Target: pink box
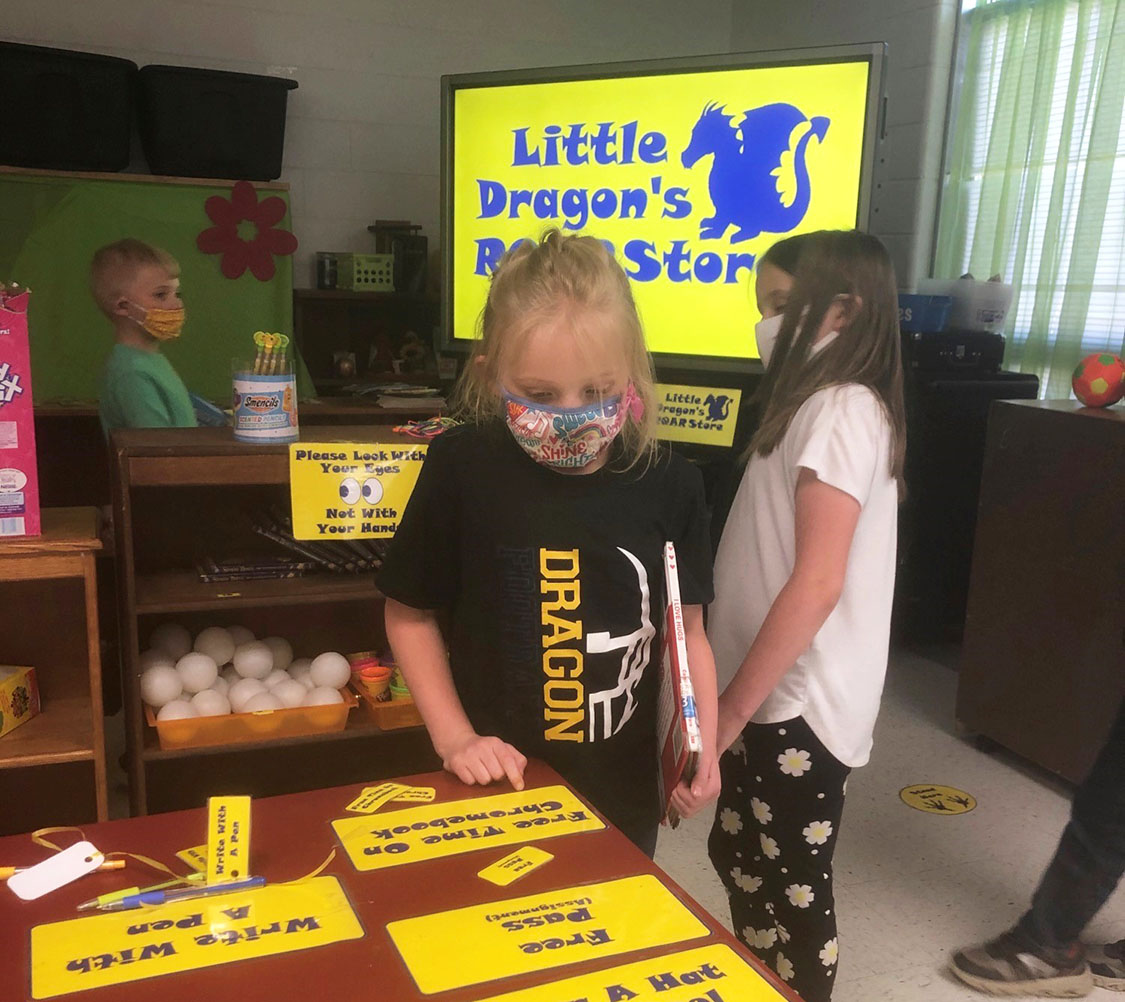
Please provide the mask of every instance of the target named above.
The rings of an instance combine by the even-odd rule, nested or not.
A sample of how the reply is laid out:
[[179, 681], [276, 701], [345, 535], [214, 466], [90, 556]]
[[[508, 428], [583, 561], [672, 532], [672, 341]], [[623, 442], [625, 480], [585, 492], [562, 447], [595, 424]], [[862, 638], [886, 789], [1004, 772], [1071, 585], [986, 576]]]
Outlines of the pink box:
[[23, 536], [38, 536], [41, 531], [30, 361], [28, 318], [29, 291], [5, 298], [0, 293], [0, 537]]

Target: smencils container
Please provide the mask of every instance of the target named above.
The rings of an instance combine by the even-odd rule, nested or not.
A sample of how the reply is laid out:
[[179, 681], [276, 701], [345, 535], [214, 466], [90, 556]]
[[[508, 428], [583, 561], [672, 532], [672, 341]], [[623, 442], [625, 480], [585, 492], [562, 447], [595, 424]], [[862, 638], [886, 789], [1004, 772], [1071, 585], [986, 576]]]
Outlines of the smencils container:
[[253, 363], [236, 364], [233, 376], [234, 437], [239, 441], [277, 443], [296, 442], [299, 436], [296, 376], [291, 363], [287, 361], [278, 361], [276, 368], [283, 371], [264, 373], [255, 372]]

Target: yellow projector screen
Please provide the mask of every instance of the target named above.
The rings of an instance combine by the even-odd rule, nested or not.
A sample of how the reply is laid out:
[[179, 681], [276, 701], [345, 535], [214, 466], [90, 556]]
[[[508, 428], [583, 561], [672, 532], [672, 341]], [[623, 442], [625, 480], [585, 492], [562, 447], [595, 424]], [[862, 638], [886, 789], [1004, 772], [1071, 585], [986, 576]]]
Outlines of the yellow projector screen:
[[478, 86], [454, 84], [446, 97], [446, 282], [453, 288], [446, 315], [447, 333], [455, 341], [474, 337], [490, 274], [506, 249], [551, 227], [594, 236], [608, 243], [631, 279], [651, 351], [661, 355], [756, 359], [752, 330], [759, 317], [752, 294], [755, 263], [763, 252], [784, 236], [826, 228], [851, 228], [861, 222], [871, 62], [867, 56], [845, 61]]

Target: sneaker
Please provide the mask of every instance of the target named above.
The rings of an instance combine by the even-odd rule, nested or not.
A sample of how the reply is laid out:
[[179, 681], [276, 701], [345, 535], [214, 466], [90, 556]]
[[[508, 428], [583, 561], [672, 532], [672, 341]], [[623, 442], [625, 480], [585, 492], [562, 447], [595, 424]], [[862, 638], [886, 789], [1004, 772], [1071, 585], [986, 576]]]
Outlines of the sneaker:
[[951, 959], [950, 969], [962, 982], [979, 991], [996, 996], [1030, 995], [1044, 997], [1084, 997], [1092, 991], [1094, 982], [1080, 943], [1070, 949], [1051, 951], [1033, 945], [1013, 930], [1005, 933], [990, 942], [956, 951]]
[[1092, 946], [1088, 948], [1088, 959], [1095, 985], [1115, 991], [1125, 991], [1125, 940], [1100, 946]]

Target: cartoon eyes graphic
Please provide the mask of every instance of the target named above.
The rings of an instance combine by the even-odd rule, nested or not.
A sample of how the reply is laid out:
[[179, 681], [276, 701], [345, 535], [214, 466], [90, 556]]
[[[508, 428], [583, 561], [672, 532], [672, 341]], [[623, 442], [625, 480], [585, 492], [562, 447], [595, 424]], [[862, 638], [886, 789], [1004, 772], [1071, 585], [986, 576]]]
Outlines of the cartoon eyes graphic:
[[384, 492], [381, 482], [375, 478], [370, 478], [364, 482], [362, 489], [362, 495], [364, 500], [369, 504], [373, 505], [378, 504], [382, 500]]
[[383, 486], [377, 478], [369, 478], [361, 484], [355, 477], [349, 477], [341, 482], [339, 489], [340, 498], [345, 504], [354, 505], [362, 498], [367, 504], [374, 505], [383, 499], [384, 492]]
[[354, 477], [349, 477], [340, 483], [339, 492], [340, 496], [343, 502], [349, 505], [353, 505], [357, 503], [360, 497], [361, 488], [359, 483]]

